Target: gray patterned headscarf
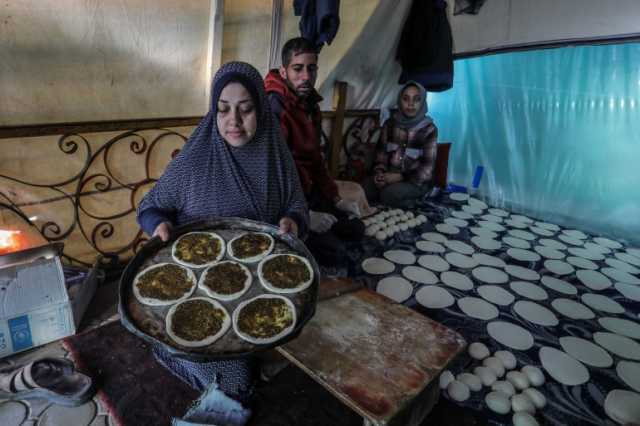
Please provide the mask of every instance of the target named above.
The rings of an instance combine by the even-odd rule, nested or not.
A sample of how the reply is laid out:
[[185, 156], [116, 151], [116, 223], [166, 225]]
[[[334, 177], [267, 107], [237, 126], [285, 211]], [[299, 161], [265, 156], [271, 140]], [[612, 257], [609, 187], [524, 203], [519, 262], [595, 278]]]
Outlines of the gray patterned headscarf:
[[[407, 129], [410, 129], [419, 127], [421, 128], [433, 122], [433, 120], [430, 116], [426, 115], [428, 111], [427, 96], [427, 91], [421, 84], [415, 81], [408, 81], [399, 92], [397, 98], [397, 105], [398, 109], [394, 115], [394, 120], [397, 126]], [[417, 88], [423, 101], [420, 108], [414, 117], [408, 117], [402, 113], [401, 104], [401, 99], [404, 92], [409, 86], [413, 86]]]
[[[154, 187], [143, 199], [138, 209], [138, 217], [150, 207], [173, 219], [175, 224], [180, 225], [211, 215], [227, 217], [236, 216], [276, 224], [284, 215], [293, 218], [302, 231], [307, 228], [308, 211], [295, 166], [289, 150], [282, 140], [279, 129], [266, 98], [263, 81], [258, 71], [251, 65], [241, 62], [231, 62], [222, 66], [215, 76], [212, 85], [210, 110], [197, 127], [178, 156], [172, 161]], [[258, 125], [254, 139], [240, 147], [233, 147], [223, 139], [218, 130], [216, 120], [218, 99], [223, 88], [231, 81], [237, 81], [245, 86], [255, 101]]]

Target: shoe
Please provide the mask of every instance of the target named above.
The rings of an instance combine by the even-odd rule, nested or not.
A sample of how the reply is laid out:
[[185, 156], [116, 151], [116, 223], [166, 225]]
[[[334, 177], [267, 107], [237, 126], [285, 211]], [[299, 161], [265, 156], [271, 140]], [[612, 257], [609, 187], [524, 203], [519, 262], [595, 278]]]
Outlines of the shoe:
[[12, 371], [0, 373], [0, 399], [14, 400], [18, 399], [43, 398], [58, 404], [68, 406], [78, 406], [89, 400], [96, 393], [91, 378], [75, 370], [74, 364], [69, 360], [62, 358], [42, 358]]

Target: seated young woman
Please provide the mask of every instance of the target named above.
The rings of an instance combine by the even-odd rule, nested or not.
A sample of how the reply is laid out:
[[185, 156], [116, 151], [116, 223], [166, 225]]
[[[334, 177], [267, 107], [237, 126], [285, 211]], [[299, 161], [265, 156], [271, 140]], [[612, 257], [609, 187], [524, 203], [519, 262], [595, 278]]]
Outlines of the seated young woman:
[[[167, 241], [172, 227], [201, 219], [208, 216], [241, 217], [279, 225], [279, 232], [304, 235], [308, 228], [308, 211], [295, 166], [289, 150], [280, 137], [279, 125], [275, 120], [265, 96], [263, 81], [258, 71], [251, 65], [240, 62], [231, 62], [222, 66], [213, 79], [210, 110], [197, 127], [178, 156], [171, 161], [164, 173], [142, 200], [137, 212], [139, 224], [145, 232]], [[215, 380], [224, 393], [240, 401], [245, 401], [252, 384], [250, 362], [244, 359], [204, 363], [197, 363], [172, 358], [168, 353], [160, 348], [154, 348], [154, 356], [179, 377], [198, 390], [206, 388]]]
[[437, 129], [432, 118], [427, 115], [426, 89], [418, 83], [411, 81], [402, 88], [398, 96], [397, 106], [398, 110], [384, 123], [376, 149], [376, 157], [373, 169], [373, 175], [365, 179], [362, 184], [370, 204], [378, 203], [397, 208], [412, 208], [418, 200], [431, 190], [437, 147]]

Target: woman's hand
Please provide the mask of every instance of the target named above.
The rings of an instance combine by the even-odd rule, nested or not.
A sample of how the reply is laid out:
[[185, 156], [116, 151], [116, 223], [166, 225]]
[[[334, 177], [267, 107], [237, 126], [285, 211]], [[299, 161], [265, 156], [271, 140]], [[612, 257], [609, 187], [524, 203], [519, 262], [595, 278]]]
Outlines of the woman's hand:
[[296, 237], [298, 236], [298, 226], [296, 222], [292, 219], [288, 217], [283, 217], [279, 222], [279, 229], [278, 234], [282, 235], [283, 234], [289, 233]]
[[165, 242], [169, 240], [170, 232], [172, 228], [172, 226], [170, 222], [161, 222], [156, 228], [153, 233], [152, 237], [159, 236], [162, 241]]
[[403, 181], [403, 175], [399, 173], [384, 173], [384, 178], [386, 185], [401, 182]]

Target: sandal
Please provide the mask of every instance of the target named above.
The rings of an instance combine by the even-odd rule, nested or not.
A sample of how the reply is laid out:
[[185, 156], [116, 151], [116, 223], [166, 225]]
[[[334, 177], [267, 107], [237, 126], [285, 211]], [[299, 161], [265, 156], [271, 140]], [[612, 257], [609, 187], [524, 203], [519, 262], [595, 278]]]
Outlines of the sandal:
[[1, 372], [0, 377], [0, 399], [10, 399], [8, 400], [35, 398], [44, 398], [58, 404], [68, 406], [75, 406], [80, 405], [89, 400], [95, 392], [91, 378], [75, 370], [74, 364], [69, 360], [62, 358], [42, 358], [10, 372]]

